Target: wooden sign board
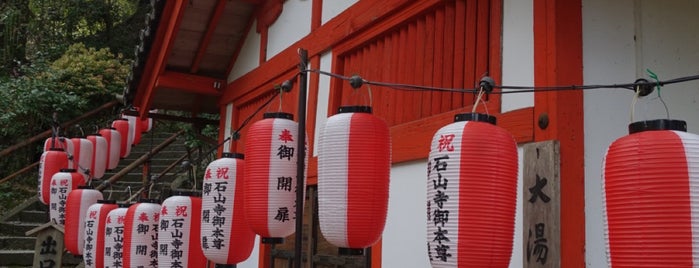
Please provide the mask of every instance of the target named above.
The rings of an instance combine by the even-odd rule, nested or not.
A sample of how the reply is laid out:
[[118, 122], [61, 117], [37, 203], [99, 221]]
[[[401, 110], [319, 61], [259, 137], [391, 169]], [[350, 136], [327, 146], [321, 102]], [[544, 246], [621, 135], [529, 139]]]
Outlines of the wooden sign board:
[[35, 251], [34, 255], [33, 264], [33, 268], [55, 268], [62, 267], [62, 260], [64, 249], [64, 236], [62, 228], [52, 223], [48, 223], [27, 232], [26, 235], [36, 235]]
[[560, 147], [558, 141], [545, 141], [524, 145], [523, 201], [523, 244], [524, 268], [549, 268], [560, 267], [560, 161]]

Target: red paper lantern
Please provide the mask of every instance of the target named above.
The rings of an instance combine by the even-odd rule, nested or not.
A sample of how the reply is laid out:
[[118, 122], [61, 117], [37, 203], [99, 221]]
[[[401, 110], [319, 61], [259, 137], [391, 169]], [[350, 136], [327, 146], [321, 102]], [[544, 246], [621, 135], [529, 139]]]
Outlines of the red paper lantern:
[[68, 155], [62, 149], [52, 148], [42, 154], [39, 165], [38, 186], [39, 200], [45, 204], [49, 204], [49, 194], [50, 182], [53, 175], [57, 173], [62, 169], [68, 169]]
[[112, 128], [105, 128], [107, 129], [102, 129], [98, 132], [107, 140], [107, 164], [106, 169], [111, 170], [115, 169], [118, 165], [120, 159], [121, 151], [121, 143], [122, 137], [120, 133], [116, 129]]
[[72, 156], [72, 160], [74, 169], [83, 176], [85, 182], [87, 182], [91, 176], [92, 172], [91, 168], [93, 164], [93, 153], [94, 155], [93, 145], [88, 139], [84, 138], [71, 138], [74, 148], [74, 152]]
[[158, 267], [158, 230], [159, 218], [161, 207], [156, 200], [149, 199], [147, 200], [142, 200], [138, 203], [131, 206], [126, 213], [125, 224], [123, 258], [123, 267]]
[[125, 158], [129, 155], [131, 150], [131, 146], [133, 143], [133, 136], [130, 131], [129, 126], [128, 119], [118, 119], [112, 122], [112, 127], [118, 131], [121, 137], [120, 150], [120, 158]]
[[67, 198], [70, 192], [80, 186], [84, 185], [84, 181], [83, 176], [73, 169], [64, 169], [53, 175], [51, 181], [50, 186], [49, 211], [50, 221], [55, 223], [61, 226], [65, 226]]
[[201, 239], [204, 255], [210, 260], [219, 264], [236, 264], [247, 259], [251, 254], [254, 244], [255, 235], [247, 224], [243, 212], [243, 175], [244, 163], [242, 154], [224, 153], [221, 158], [210, 163], [205, 172], [203, 183]]
[[[153, 119], [149, 117], [147, 118], [141, 119], [141, 129], [142, 133], [150, 132], [153, 126]], [[150, 110], [149, 114], [150, 113], [157, 113], [157, 110]]]
[[105, 243], [103, 251], [104, 255], [104, 267], [130, 267], [123, 265], [124, 244], [125, 219], [129, 204], [120, 203], [117, 208], [110, 211], [106, 217], [105, 232]]
[[610, 267], [697, 267], [697, 244], [699, 240], [699, 193], [699, 135], [686, 133], [687, 126], [683, 120], [660, 120], [636, 122], [629, 126], [630, 135], [622, 137], [612, 143], [605, 155], [603, 177], [606, 245]]
[[387, 212], [391, 156], [391, 143], [389, 129], [385, 122], [371, 114], [371, 107], [356, 106], [354, 107], [340, 107], [339, 114], [329, 117], [319, 139], [318, 168], [318, 196], [320, 228], [325, 238], [332, 244], [341, 248], [354, 249], [362, 249], [370, 246], [380, 239], [385, 225]]
[[[49, 151], [52, 147], [53, 148], [61, 149], [69, 155], [73, 155], [74, 149], [73, 143], [71, 139], [63, 137], [50, 137], [45, 140], [43, 152]], [[69, 161], [67, 168], [74, 169], [75, 167], [72, 161]]]
[[167, 198], [163, 203], [160, 215], [160, 223], [158, 232], [159, 254], [158, 261], [160, 265], [173, 266], [176, 264], [182, 267], [204, 267], [207, 261], [202, 251], [200, 238], [201, 222], [201, 209], [202, 201], [200, 197], [191, 196], [194, 193], [183, 192], [178, 195]]
[[512, 135], [502, 128], [495, 126], [495, 117], [476, 113], [456, 115], [455, 122], [442, 128], [433, 136], [428, 161], [427, 200], [427, 247], [432, 267], [509, 267], [513, 244], [517, 189], [518, 156], [516, 143]]
[[251, 229], [262, 237], [262, 243], [281, 243], [283, 238], [295, 233], [295, 212], [297, 161], [297, 150], [298, 124], [292, 120], [293, 116], [287, 113], [264, 113], [264, 119], [253, 124], [248, 131], [245, 146], [247, 161], [245, 161], [244, 204], [244, 214]]
[[123, 118], [128, 120], [129, 126], [129, 134], [132, 138], [132, 145], [136, 145], [140, 143], [142, 131], [141, 128], [142, 126], [141, 121], [138, 117], [129, 115], [123, 115]]
[[96, 134], [87, 135], [87, 139], [91, 142], [93, 150], [92, 160], [92, 165], [90, 168], [93, 178], [99, 179], [103, 177], [106, 170], [108, 157], [108, 144], [106, 139], [100, 134], [96, 132]]
[[75, 255], [82, 255], [84, 247], [85, 224], [85, 220], [88, 208], [99, 200], [104, 198], [103, 197], [102, 193], [87, 186], [79, 186], [78, 189], [71, 191], [68, 195], [65, 215], [66, 219], [65, 230], [65, 246], [66, 250]]
[[96, 204], [91, 205], [86, 212], [84, 241], [83, 256], [85, 267], [92, 268], [100, 268], [105, 267], [104, 258], [105, 236], [106, 219], [109, 212], [117, 208], [116, 202], [113, 200], [98, 200]]

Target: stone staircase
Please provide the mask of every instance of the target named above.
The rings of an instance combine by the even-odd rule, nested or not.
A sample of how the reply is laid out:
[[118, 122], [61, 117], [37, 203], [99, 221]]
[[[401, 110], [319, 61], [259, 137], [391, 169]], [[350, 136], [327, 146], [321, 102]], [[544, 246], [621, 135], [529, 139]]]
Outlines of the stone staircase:
[[[35, 238], [25, 236], [26, 232], [48, 222], [48, 207], [40, 202], [36, 197], [32, 197], [7, 213], [0, 220], [0, 267], [31, 267], [34, 255]], [[119, 202], [125, 201], [129, 196], [129, 185], [133, 194], [142, 187], [144, 178], [143, 165], [139, 165], [113, 185], [103, 191], [105, 198], [111, 197]], [[174, 133], [155, 132], [144, 134], [140, 144], [132, 148], [130, 155], [126, 158], [121, 160], [118, 167], [111, 172], [107, 172], [102, 179], [106, 180], [135, 161], [140, 157], [146, 154], [154, 147], [161, 143]], [[179, 136], [176, 141], [165, 148], [153, 157], [150, 162], [152, 179], [158, 177], [165, 169], [187, 153], [183, 137]], [[154, 181], [150, 198], [158, 199], [169, 196], [172, 182], [177, 178], [186, 177], [187, 172], [182, 172], [182, 167], [178, 165], [155, 182]], [[81, 259], [65, 252], [62, 267], [75, 267], [80, 265]], [[93, 186], [99, 185], [102, 181], [94, 181]], [[138, 197], [133, 200], [138, 202]], [[197, 158], [193, 154], [192, 159]]]

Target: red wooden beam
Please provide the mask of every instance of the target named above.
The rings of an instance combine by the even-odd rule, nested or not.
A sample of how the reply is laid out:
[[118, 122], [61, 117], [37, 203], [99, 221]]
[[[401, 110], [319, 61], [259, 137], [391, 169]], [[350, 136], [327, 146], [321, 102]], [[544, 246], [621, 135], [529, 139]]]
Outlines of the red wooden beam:
[[360, 1], [350, 7], [339, 16], [326, 23], [301, 40], [293, 44], [256, 69], [230, 83], [221, 99], [221, 103], [228, 103], [243, 96], [248, 94], [261, 85], [278, 78], [280, 73], [293, 69], [298, 65], [297, 49], [302, 47], [308, 50], [310, 58], [323, 52], [344, 40], [355, 33], [363, 30], [384, 18], [391, 15], [397, 10], [406, 5], [411, 4], [411, 8], [404, 9], [406, 13], [401, 12], [397, 17], [413, 16], [419, 11], [423, 11], [425, 6], [433, 6], [441, 2], [440, 0], [426, 0], [422, 1], [402, 0], [387, 0], [383, 1]]
[[217, 26], [225, 8], [227, 0], [219, 0], [216, 5], [213, 11], [208, 24], [207, 29], [203, 37], [200, 42], [195, 58], [193, 60], [190, 71], [192, 73], [197, 73], [202, 59], [206, 51], [213, 36]]
[[172, 49], [176, 35], [178, 29], [183, 16], [187, 1], [183, 0], [176, 0], [172, 1], [168, 1], [166, 5], [172, 5], [172, 8], [167, 21], [161, 21], [157, 32], [163, 31], [162, 40], [158, 46], [153, 46], [153, 51], [157, 55], [149, 55], [148, 61], [153, 61], [152, 66], [146, 66], [150, 69], [148, 76], [144, 76], [141, 82], [143, 83], [139, 89], [139, 93], [143, 92], [140, 105], [140, 117], [144, 118], [146, 117], [152, 102], [156, 82], [159, 76], [165, 69], [167, 57]]
[[165, 88], [170, 88], [188, 92], [206, 95], [215, 96], [221, 95], [221, 88], [225, 85], [225, 81], [219, 80], [213, 78], [177, 72], [166, 71], [157, 78], [155, 86], [156, 89]]
[[[560, 205], [561, 261], [560, 268], [585, 268], [585, 224], [580, 224], [585, 222], [585, 192], [583, 102], [583, 91], [549, 91], [535, 93], [534, 117], [532, 123], [535, 127], [535, 141], [560, 140]], [[582, 23], [581, 0], [560, 1], [552, 0], [535, 0], [533, 8], [534, 27], [534, 78], [536, 86], [569, 85], [583, 84], [582, 46]], [[545, 118], [548, 124], [541, 124]]]

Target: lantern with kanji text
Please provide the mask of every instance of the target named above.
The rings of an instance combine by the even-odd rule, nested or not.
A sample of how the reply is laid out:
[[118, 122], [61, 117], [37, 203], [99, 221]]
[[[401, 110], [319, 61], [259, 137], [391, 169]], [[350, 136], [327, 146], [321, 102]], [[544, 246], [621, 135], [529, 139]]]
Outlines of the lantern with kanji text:
[[84, 263], [86, 268], [101, 268], [106, 266], [104, 260], [104, 251], [106, 239], [105, 231], [107, 222], [106, 223], [107, 216], [111, 211], [117, 208], [116, 200], [98, 200], [95, 204], [91, 205], [86, 212], [84, 222], [85, 226], [83, 254]]
[[104, 234], [105, 234], [105, 242], [103, 251], [104, 253], [104, 267], [130, 267], [128, 266], [123, 266], [124, 244], [125, 219], [128, 208], [131, 204], [127, 203], [120, 203], [117, 208], [110, 211], [107, 215]]
[[243, 213], [244, 155], [236, 153], [223, 153], [222, 158], [213, 161], [208, 165], [204, 175], [202, 191], [202, 206], [201, 245], [205, 256], [210, 260], [218, 264], [236, 264], [245, 260], [250, 256], [254, 243], [255, 235], [248, 226]]
[[61, 171], [53, 175], [50, 183], [49, 214], [49, 220], [60, 226], [64, 226], [66, 222], [66, 209], [68, 196], [71, 191], [84, 184], [83, 176], [73, 169], [62, 169]]
[[193, 192], [180, 192], [175, 195], [168, 198], [162, 203], [158, 236], [159, 249], [158, 262], [160, 266], [167, 267], [173, 266], [182, 267], [205, 267], [207, 262], [202, 250], [200, 237], [201, 225], [201, 210], [202, 200]]
[[427, 251], [432, 267], [507, 267], [510, 262], [513, 244], [517, 188], [518, 156], [516, 143], [512, 135], [505, 130], [495, 125], [496, 118], [488, 115], [471, 113], [455, 115], [455, 122], [439, 129], [433, 137], [428, 158], [427, 173]]
[[245, 162], [244, 201], [244, 214], [251, 229], [262, 238], [262, 243], [281, 243], [285, 237], [295, 233], [296, 203], [296, 190], [303, 191], [305, 189], [296, 189], [297, 159], [297, 142], [298, 124], [293, 121], [293, 115], [286, 113], [265, 113], [262, 120], [254, 123], [248, 130], [245, 145], [245, 153], [247, 158]]
[[128, 208], [125, 219], [124, 228], [123, 267], [158, 267], [158, 226], [160, 219], [160, 213], [161, 207], [157, 199], [144, 199]]
[[85, 221], [88, 208], [99, 200], [103, 199], [102, 193], [87, 186], [79, 186], [78, 189], [72, 190], [68, 195], [65, 216], [65, 242], [66, 250], [75, 255], [81, 255], [83, 254], [85, 230]]

